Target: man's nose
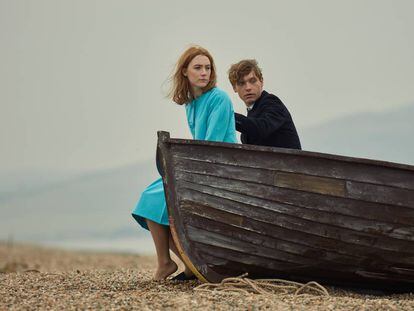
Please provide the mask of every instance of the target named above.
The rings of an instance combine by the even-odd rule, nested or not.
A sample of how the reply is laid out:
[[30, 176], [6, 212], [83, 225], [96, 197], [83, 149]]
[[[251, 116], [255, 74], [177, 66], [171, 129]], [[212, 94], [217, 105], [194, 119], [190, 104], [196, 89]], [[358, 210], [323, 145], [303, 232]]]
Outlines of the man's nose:
[[247, 90], [250, 90], [251, 88], [251, 84], [247, 82], [245, 86], [246, 91]]

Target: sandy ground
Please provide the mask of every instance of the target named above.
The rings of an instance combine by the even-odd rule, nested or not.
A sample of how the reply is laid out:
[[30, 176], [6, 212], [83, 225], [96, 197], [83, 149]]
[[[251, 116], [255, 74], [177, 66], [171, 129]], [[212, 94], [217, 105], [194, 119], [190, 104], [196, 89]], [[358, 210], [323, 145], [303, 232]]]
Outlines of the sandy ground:
[[384, 296], [364, 295], [334, 288], [327, 287], [330, 297], [308, 294], [297, 296], [290, 294], [270, 295], [230, 292], [203, 292], [193, 290], [202, 283], [191, 281], [178, 283], [170, 281], [156, 282], [150, 280], [155, 267], [154, 258], [128, 254], [96, 253], [66, 251], [27, 245], [9, 245], [0, 243], [0, 310], [65, 309], [99, 309], [176, 310], [212, 309], [217, 310], [289, 310], [414, 310], [414, 294]]

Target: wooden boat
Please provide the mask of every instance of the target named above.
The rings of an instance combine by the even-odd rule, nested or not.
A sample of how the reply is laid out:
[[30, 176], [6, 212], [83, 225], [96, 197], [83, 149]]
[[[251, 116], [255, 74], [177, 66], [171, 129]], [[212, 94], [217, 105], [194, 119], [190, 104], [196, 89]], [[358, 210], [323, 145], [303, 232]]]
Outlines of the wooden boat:
[[181, 139], [171, 139], [168, 132], [158, 132], [157, 156], [163, 177], [172, 235], [186, 263], [201, 281], [218, 282], [226, 277], [240, 275], [247, 272], [250, 277], [268, 277], [307, 281], [312, 280], [324, 283], [376, 288], [402, 289], [414, 290], [414, 166], [379, 161], [288, 149]]

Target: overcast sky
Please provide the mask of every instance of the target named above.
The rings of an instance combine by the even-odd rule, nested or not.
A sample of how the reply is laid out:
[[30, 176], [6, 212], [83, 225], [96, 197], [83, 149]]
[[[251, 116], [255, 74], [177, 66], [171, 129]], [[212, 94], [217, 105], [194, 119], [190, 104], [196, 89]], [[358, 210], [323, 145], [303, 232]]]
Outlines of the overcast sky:
[[229, 1], [173, 1], [35, 0], [0, 0], [0, 170], [49, 170], [80, 171], [114, 167], [152, 158], [154, 153], [157, 129], [167, 130], [177, 137], [189, 137], [184, 108], [165, 98], [168, 77], [181, 52], [191, 44], [199, 44], [210, 50], [216, 60], [220, 86], [231, 95], [236, 111], [244, 112], [243, 104], [233, 93], [226, 76], [228, 66], [243, 58], [256, 58], [263, 69], [266, 90], [279, 96], [289, 108], [300, 131], [332, 119], [362, 111], [381, 111], [414, 102], [414, 0], [397, 0]]

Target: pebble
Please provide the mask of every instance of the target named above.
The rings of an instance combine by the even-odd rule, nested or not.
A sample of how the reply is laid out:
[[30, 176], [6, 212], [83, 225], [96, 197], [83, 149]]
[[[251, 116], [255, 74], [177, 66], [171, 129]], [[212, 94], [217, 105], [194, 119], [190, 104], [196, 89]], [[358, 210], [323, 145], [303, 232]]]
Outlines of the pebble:
[[[232, 292], [197, 292], [192, 290], [201, 283], [197, 281], [179, 282], [164, 281], [156, 282], [151, 280], [155, 266], [155, 258], [129, 254], [93, 253], [57, 250], [28, 245], [13, 245], [13, 247], [0, 243], [0, 310], [63, 310], [93, 310], [97, 309], [112, 310], [201, 310], [205, 309], [222, 310], [390, 310], [414, 310], [414, 294], [402, 294], [385, 296], [365, 295], [336, 288], [327, 287], [330, 296], [326, 297], [307, 294], [296, 297], [292, 295], [272, 295], [244, 294]], [[26, 270], [38, 270], [34, 273]]]

